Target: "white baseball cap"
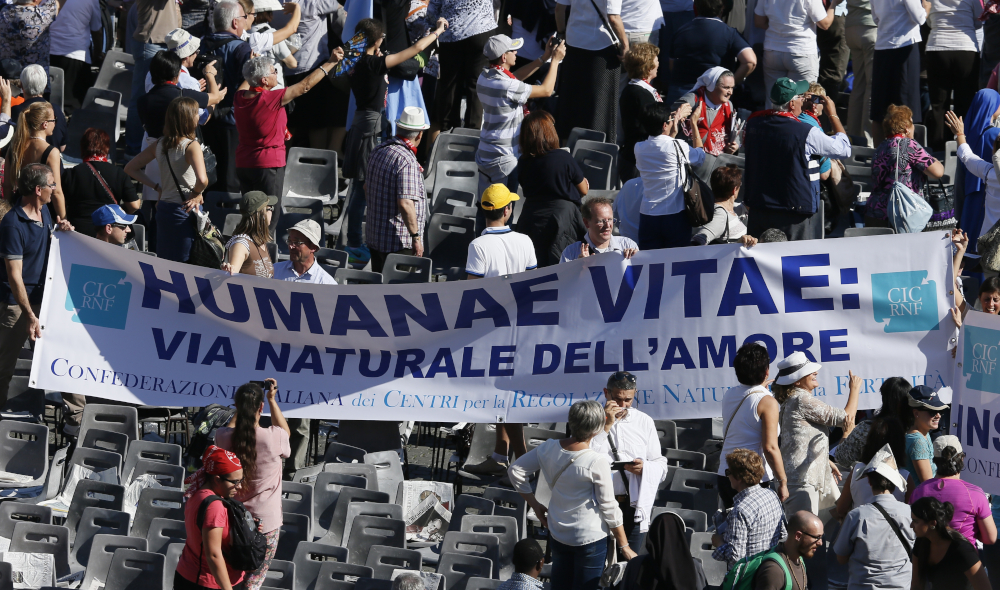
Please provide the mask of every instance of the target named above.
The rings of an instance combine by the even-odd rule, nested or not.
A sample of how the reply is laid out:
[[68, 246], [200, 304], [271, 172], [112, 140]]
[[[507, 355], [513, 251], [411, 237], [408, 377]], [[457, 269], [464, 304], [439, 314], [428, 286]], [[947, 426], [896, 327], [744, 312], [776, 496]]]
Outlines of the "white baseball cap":
[[490, 60], [496, 60], [508, 51], [515, 51], [519, 49], [523, 46], [523, 38], [512, 39], [506, 35], [500, 34], [491, 37], [484, 46], [483, 54]]
[[298, 232], [301, 234], [315, 246], [320, 247], [322, 246], [322, 231], [318, 223], [312, 219], [305, 219], [293, 225], [290, 229]]

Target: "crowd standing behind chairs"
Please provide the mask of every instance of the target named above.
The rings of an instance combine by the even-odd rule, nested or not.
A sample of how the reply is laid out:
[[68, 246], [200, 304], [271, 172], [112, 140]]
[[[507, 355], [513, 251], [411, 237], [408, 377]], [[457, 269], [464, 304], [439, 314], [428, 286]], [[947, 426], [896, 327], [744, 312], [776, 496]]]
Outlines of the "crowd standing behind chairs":
[[[184, 2], [19, 0], [0, 9], [0, 152], [3, 156], [0, 234], [0, 402], [21, 394], [18, 358], [25, 342], [42, 336], [38, 317], [50, 231], [74, 231], [176, 262], [189, 262], [197, 221], [207, 215], [225, 236], [222, 271], [318, 284], [496, 277], [608, 253], [628, 259], [641, 250], [725, 243], [740, 244], [904, 231], [889, 205], [905, 187], [934, 210], [923, 231], [951, 231], [960, 324], [970, 308], [1000, 314], [996, 243], [978, 239], [1000, 230], [997, 65], [1000, 55], [1000, 6], [995, 1], [761, 0], [732, 4], [716, 0], [378, 0], [370, 15], [359, 0], [344, 8], [338, 0]], [[935, 390], [895, 376], [881, 384], [882, 408], [865, 420], [857, 410], [862, 376], [852, 376], [845, 408], [824, 404], [811, 394], [820, 366], [799, 352], [773, 362], [759, 342], [739, 348], [732, 365], [739, 384], [724, 394], [716, 445], [678, 450], [677, 423], [653, 420], [634, 406], [638, 378], [624, 370], [608, 376], [604, 404], [575, 403], [566, 429], [537, 447], [526, 424], [478, 425], [488, 436], [483, 455], [460, 471], [489, 484], [480, 499], [461, 494], [440, 553], [407, 551], [405, 541], [362, 550], [368, 507], [403, 499], [360, 465], [338, 473], [338, 452], [381, 466], [384, 458], [350, 446], [346, 427], [321, 468], [307, 466], [320, 421], [284, 418], [275, 400], [276, 382], [245, 384], [235, 394], [236, 412], [196, 455], [183, 507], [147, 527], [164, 535], [172, 519], [185, 521], [161, 565], [175, 588], [326, 590], [388, 577], [380, 558], [391, 555], [414, 569], [437, 566], [451, 590], [475, 587], [470, 568], [510, 589], [598, 587], [607, 559], [629, 561], [619, 588], [698, 590], [728, 582], [758, 589], [989, 587], [986, 565], [998, 536], [986, 492], [961, 480], [965, 458], [960, 440], [939, 433], [948, 407]], [[74, 439], [72, 465], [95, 449], [94, 416], [106, 406], [64, 392], [62, 433]], [[693, 181], [714, 198], [714, 207], [698, 220], [686, 211], [685, 192]], [[79, 567], [86, 510], [64, 527], [75, 536], [73, 565]], [[252, 568], [231, 553], [246, 540], [259, 543]], [[56, 451], [50, 467], [58, 493], [68, 449]], [[121, 445], [122, 456], [141, 453], [136, 424]], [[512, 535], [498, 532], [500, 513], [521, 516]], [[451, 550], [469, 539], [488, 549], [471, 557]], [[403, 574], [390, 587], [414, 590], [423, 582]], [[397, 527], [403, 510], [389, 507], [386, 521]], [[311, 554], [325, 555], [340, 563], [316, 564]], [[260, 522], [245, 529], [242, 510]], [[266, 400], [272, 425], [260, 425]], [[548, 484], [532, 488], [534, 471]]]

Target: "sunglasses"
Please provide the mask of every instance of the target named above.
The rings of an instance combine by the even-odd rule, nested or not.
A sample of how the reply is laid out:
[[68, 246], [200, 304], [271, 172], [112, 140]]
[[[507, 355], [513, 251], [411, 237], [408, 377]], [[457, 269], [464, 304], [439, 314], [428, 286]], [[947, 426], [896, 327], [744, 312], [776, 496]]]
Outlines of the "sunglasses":
[[244, 477], [237, 480], [233, 480], [220, 476], [219, 475], [219, 479], [220, 479], [231, 484], [232, 485], [236, 486], [240, 484], [244, 481]]
[[126, 230], [127, 230], [129, 226], [124, 224], [112, 224], [112, 227], [117, 229]]
[[614, 373], [610, 376], [609, 381], [619, 381], [623, 380], [633, 385], [637, 384], [637, 380], [636, 376], [626, 371], [619, 371]]

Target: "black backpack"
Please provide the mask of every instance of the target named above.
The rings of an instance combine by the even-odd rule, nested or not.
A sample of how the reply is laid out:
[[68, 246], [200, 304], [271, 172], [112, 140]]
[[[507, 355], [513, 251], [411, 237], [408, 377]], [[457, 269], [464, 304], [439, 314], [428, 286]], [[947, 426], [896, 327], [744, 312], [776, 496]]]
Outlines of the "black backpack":
[[226, 506], [228, 514], [230, 547], [228, 551], [224, 550], [223, 553], [226, 563], [237, 570], [248, 572], [256, 571], [264, 564], [267, 548], [267, 543], [265, 535], [259, 531], [259, 523], [249, 512], [242, 503], [234, 499], [220, 497], [212, 494], [204, 499], [198, 509], [197, 521], [198, 529], [202, 528], [207, 508], [213, 501], [220, 501]]

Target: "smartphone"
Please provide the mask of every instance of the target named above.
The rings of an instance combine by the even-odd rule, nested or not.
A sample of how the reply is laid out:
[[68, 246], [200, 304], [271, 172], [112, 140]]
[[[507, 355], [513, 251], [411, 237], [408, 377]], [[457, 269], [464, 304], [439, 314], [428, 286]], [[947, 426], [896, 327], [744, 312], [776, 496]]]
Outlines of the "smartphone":
[[636, 461], [618, 461], [612, 462], [611, 467], [614, 471], [615, 470], [621, 469], [625, 467], [634, 465]]
[[249, 383], [258, 385], [262, 390], [266, 392], [268, 389], [268, 387], [265, 381], [249, 381]]
[[817, 94], [813, 95], [812, 94], [811, 100], [812, 104], [825, 104], [825, 97]]

